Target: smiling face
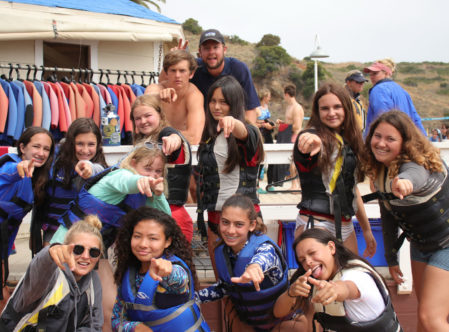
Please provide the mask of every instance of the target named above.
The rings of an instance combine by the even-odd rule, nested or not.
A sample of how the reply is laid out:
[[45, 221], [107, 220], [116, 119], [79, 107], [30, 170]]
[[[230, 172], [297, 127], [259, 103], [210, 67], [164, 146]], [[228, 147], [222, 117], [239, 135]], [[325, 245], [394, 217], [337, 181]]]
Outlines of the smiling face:
[[172, 241], [171, 238], [167, 239], [164, 232], [164, 227], [155, 221], [150, 219], [151, 220], [142, 220], [135, 225], [131, 239], [131, 251], [141, 263], [141, 267], [140, 272], [143, 273], [148, 271], [152, 258], [158, 258], [162, 256], [164, 252], [164, 250], [170, 246]]
[[370, 71], [369, 74], [370, 79], [373, 85], [374, 85], [379, 81], [384, 79], [388, 77], [388, 76], [384, 71], [380, 70], [381, 71]]
[[401, 153], [403, 140], [401, 135], [399, 131], [393, 126], [385, 122], [381, 122], [375, 129], [370, 143], [371, 150], [373, 153], [377, 161], [383, 163], [387, 168], [394, 159]]
[[91, 160], [96, 155], [98, 142], [96, 136], [92, 132], [79, 134], [75, 137], [75, 155], [78, 161], [85, 160]]
[[239, 207], [227, 206], [222, 212], [221, 219], [219, 225], [220, 233], [226, 245], [228, 245], [233, 251], [233, 252], [237, 253], [243, 248], [245, 244], [248, 239], [248, 233], [254, 231], [256, 224], [256, 220], [250, 220], [248, 216], [248, 211], [245, 210]]
[[334, 257], [335, 251], [335, 242], [329, 241], [326, 245], [313, 238], [306, 238], [297, 244], [296, 249], [296, 253], [299, 262], [307, 272], [310, 268], [312, 271], [312, 277], [316, 279], [325, 280], [329, 280], [335, 275], [337, 268]]
[[167, 69], [167, 79], [171, 87], [176, 89], [181, 88], [189, 84], [189, 80], [193, 77], [193, 73], [190, 72], [189, 66], [189, 62], [186, 60], [182, 60], [179, 62], [171, 66]]
[[101, 247], [100, 241], [98, 237], [92, 234], [88, 233], [81, 232], [73, 234], [70, 244], [82, 245], [85, 249], [83, 253], [79, 255], [74, 254], [75, 258], [75, 269], [73, 272], [75, 276], [76, 280], [80, 280], [84, 276], [88, 274], [93, 270], [100, 258], [100, 256], [92, 258], [89, 253], [89, 249], [94, 248], [100, 249]]
[[208, 40], [202, 44], [199, 49], [199, 55], [205, 64], [208, 70], [213, 70], [221, 68], [224, 64], [224, 60], [225, 54], [227, 49], [225, 45], [216, 41], [212, 40]]
[[148, 136], [154, 133], [158, 129], [161, 119], [160, 115], [153, 107], [145, 105], [140, 105], [134, 109], [133, 114], [134, 121], [136, 132], [143, 135]]
[[218, 121], [220, 119], [228, 115], [230, 111], [230, 107], [228, 103], [226, 101], [221, 88], [216, 88], [218, 89], [215, 89], [211, 98], [209, 102], [209, 109], [213, 118]]
[[131, 166], [135, 169], [137, 173], [143, 176], [147, 176], [156, 179], [163, 176], [164, 170], [164, 162], [161, 156], [156, 156], [154, 159], [150, 158], [145, 158], [137, 162], [135, 160], [131, 160]]
[[35, 167], [40, 167], [45, 164], [50, 154], [52, 141], [48, 135], [44, 133], [38, 133], [31, 137], [30, 141], [25, 146], [22, 142], [19, 147], [22, 154], [22, 160], [28, 160], [35, 159], [35, 164], [34, 162]]
[[352, 80], [350, 80], [346, 82], [346, 84], [353, 93], [361, 93], [363, 89], [364, 85], [365, 82], [359, 82]]
[[345, 111], [341, 101], [335, 94], [331, 93], [327, 93], [318, 100], [318, 104], [319, 116], [321, 122], [332, 130], [339, 132], [344, 121], [345, 117]]

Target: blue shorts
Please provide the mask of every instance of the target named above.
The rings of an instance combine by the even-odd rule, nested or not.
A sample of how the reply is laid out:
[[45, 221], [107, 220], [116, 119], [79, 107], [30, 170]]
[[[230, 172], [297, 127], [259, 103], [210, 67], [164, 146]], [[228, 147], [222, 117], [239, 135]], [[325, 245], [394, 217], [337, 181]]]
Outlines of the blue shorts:
[[424, 263], [444, 270], [449, 271], [449, 247], [432, 252], [426, 253], [421, 251], [412, 243], [410, 246], [411, 259], [415, 261]]

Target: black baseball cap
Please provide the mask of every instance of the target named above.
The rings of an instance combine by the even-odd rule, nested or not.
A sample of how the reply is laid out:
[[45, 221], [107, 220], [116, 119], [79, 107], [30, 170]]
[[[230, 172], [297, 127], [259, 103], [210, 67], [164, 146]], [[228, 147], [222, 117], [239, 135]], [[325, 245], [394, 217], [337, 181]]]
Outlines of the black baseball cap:
[[350, 80], [360, 83], [364, 83], [369, 81], [364, 77], [364, 76], [362, 72], [358, 70], [353, 70], [349, 72], [348, 71], [346, 78], [345, 77], [345, 82], [350, 81], [352, 81]]
[[223, 44], [225, 44], [223, 35], [217, 30], [215, 29], [210, 29], [202, 32], [200, 39], [199, 45], [201, 46], [202, 44], [208, 40], [213, 40]]

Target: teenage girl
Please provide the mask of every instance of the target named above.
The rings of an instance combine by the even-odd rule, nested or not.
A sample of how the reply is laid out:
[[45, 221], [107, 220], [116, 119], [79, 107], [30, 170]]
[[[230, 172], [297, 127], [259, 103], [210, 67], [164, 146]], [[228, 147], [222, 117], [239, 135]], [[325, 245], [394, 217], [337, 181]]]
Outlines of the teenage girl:
[[261, 331], [301, 331], [305, 324], [304, 317], [291, 315], [278, 319], [274, 318], [272, 309], [277, 297], [283, 293], [288, 285], [288, 267], [278, 246], [265, 234], [266, 226], [258, 220], [258, 215], [250, 198], [240, 194], [234, 194], [224, 202], [218, 229], [222, 240], [215, 249], [215, 259], [218, 271], [218, 283], [197, 292], [197, 299], [201, 302], [217, 301], [225, 296], [229, 296], [225, 306], [225, 318], [227, 331], [248, 331], [252, 330]]
[[370, 331], [389, 332], [402, 331], [393, 308], [386, 285], [383, 279], [368, 262], [358, 256], [341, 244], [339, 240], [325, 229], [316, 228], [304, 231], [300, 236], [295, 239], [293, 246], [299, 267], [292, 278], [290, 287], [277, 300], [273, 311], [278, 318], [301, 306], [307, 311], [309, 304], [313, 307], [314, 317], [322, 326], [325, 330], [344, 331]]
[[101, 144], [101, 134], [99, 128], [91, 118], [79, 118], [72, 122], [68, 130], [64, 141], [60, 147], [49, 175], [49, 181], [46, 187], [46, 193], [45, 202], [38, 204], [33, 212], [32, 227], [31, 233], [32, 241], [32, 251], [35, 253], [39, 251], [42, 246], [41, 233], [41, 227], [43, 230], [43, 245], [48, 245], [54, 233], [59, 225], [58, 220], [64, 212], [68, 209], [70, 202], [74, 200], [78, 192], [82, 185], [83, 179], [86, 179], [107, 167]]
[[103, 323], [103, 315], [101, 303], [101, 294], [102, 288], [97, 274], [95, 270], [103, 250], [102, 238], [100, 233], [101, 223], [95, 216], [88, 216], [83, 220], [79, 221], [70, 228], [63, 243], [55, 244], [40, 251], [32, 260], [25, 274], [17, 286], [1, 317], [0, 326], [2, 331], [43, 331], [50, 332], [73, 331], [90, 331], [101, 332]]
[[23, 132], [17, 143], [17, 154], [12, 153], [6, 154], [0, 157], [0, 223], [1, 255], [0, 260], [2, 264], [2, 292], [0, 295], [0, 312], [9, 296], [9, 292], [6, 283], [9, 271], [8, 266], [8, 257], [11, 253], [11, 249], [23, 218], [31, 209], [33, 202], [42, 202], [44, 195], [43, 188], [48, 178], [48, 172], [51, 165], [54, 151], [54, 141], [52, 135], [45, 129], [38, 127], [30, 127]]
[[139, 332], [150, 331], [210, 331], [201, 314], [199, 306], [194, 302], [194, 289], [198, 284], [190, 246], [175, 221], [168, 215], [158, 210], [147, 207], [142, 207], [127, 214], [118, 233], [115, 250], [117, 267], [115, 273], [115, 281], [119, 286], [118, 295], [114, 306], [112, 322], [113, 331]]
[[[449, 291], [446, 286], [449, 281], [449, 182], [448, 169], [440, 156], [439, 150], [425, 137], [407, 114], [397, 110], [381, 114], [372, 124], [365, 143], [367, 154], [366, 170], [373, 183], [375, 191], [380, 193], [379, 201], [384, 239], [385, 255], [391, 276], [399, 284], [403, 282], [397, 256], [398, 251], [405, 237], [410, 241], [410, 251], [413, 282], [418, 302], [418, 331], [449, 331], [449, 301], [448, 303]], [[404, 231], [398, 240], [398, 226]]]
[[134, 130], [133, 136], [134, 144], [144, 141], [151, 141], [160, 143], [163, 152], [167, 158], [167, 177], [168, 195], [167, 199], [170, 205], [172, 216], [178, 224], [189, 242], [191, 242], [193, 234], [193, 222], [191, 218], [184, 207], [188, 197], [188, 193], [191, 170], [191, 157], [190, 146], [187, 140], [175, 129], [167, 125], [164, 114], [162, 111], [159, 97], [148, 95], [143, 95], [138, 97], [132, 106], [131, 113], [131, 119], [133, 124]]
[[352, 219], [355, 213], [362, 229], [367, 246], [364, 254], [371, 256], [375, 253], [376, 245], [358, 188], [356, 183], [364, 180], [360, 159], [363, 151], [362, 138], [355, 119], [349, 94], [344, 87], [334, 84], [325, 84], [314, 94], [311, 118], [305, 130], [300, 132], [294, 146], [293, 157], [300, 179], [302, 191], [302, 198], [298, 206], [300, 210], [296, 222], [297, 234], [309, 227], [321, 227], [327, 229], [344, 243], [354, 253], [358, 253], [357, 242]]
[[216, 271], [213, 255], [214, 243], [218, 236], [218, 225], [223, 204], [226, 199], [235, 193], [241, 193], [251, 198], [258, 213], [260, 211], [257, 193], [257, 179], [259, 166], [264, 157], [263, 144], [258, 128], [245, 122], [245, 98], [243, 89], [236, 79], [231, 76], [224, 76], [217, 80], [210, 88], [208, 94], [208, 109], [206, 113], [206, 122], [198, 152], [200, 171], [200, 192], [202, 209], [208, 210], [208, 247], [215, 273]]

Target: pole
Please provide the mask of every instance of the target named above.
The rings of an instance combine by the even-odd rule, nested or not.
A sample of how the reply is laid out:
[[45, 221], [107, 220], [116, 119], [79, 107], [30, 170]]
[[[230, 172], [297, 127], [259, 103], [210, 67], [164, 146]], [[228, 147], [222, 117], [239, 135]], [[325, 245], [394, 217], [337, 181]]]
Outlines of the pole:
[[318, 70], [317, 59], [314, 59], [314, 77], [315, 89], [315, 93], [318, 89]]

